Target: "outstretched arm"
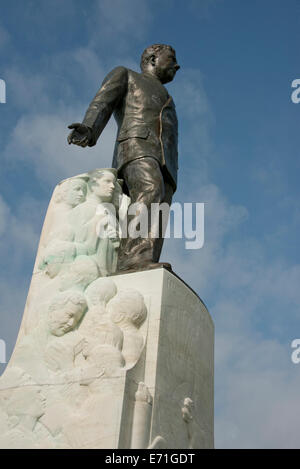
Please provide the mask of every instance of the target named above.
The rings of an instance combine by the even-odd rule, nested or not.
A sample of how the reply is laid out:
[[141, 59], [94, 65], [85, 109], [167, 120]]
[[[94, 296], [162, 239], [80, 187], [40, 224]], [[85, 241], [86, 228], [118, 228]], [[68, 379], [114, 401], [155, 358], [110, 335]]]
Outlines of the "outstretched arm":
[[86, 125], [79, 123], [73, 123], [67, 127], [73, 131], [68, 135], [67, 139], [69, 144], [73, 143], [79, 146], [86, 147], [89, 143], [92, 133], [91, 129], [89, 129]]
[[76, 123], [70, 125], [69, 128], [73, 129], [68, 138], [68, 142], [84, 147], [88, 145], [91, 146], [95, 145], [101, 133], [105, 127], [114, 110], [127, 92], [128, 70], [123, 67], [117, 67], [108, 74], [104, 80], [101, 87], [90, 104], [83, 120], [82, 124]]

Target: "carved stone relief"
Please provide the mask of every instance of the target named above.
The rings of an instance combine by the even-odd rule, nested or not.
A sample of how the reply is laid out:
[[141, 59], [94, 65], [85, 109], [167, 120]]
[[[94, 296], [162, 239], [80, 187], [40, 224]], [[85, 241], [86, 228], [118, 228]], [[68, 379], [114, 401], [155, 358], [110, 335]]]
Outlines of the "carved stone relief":
[[127, 370], [131, 368], [138, 362], [144, 347], [145, 339], [139, 328], [146, 318], [147, 311], [143, 297], [136, 289], [121, 291], [109, 276], [115, 271], [119, 240], [118, 211], [122, 191], [114, 170], [101, 170], [72, 178], [60, 184], [56, 189], [49, 207], [40, 241], [34, 273], [18, 341], [8, 367], [0, 380], [0, 448], [56, 448], [99, 447], [103, 444], [95, 435], [103, 435], [105, 426], [114, 421], [116, 409], [112, 397], [118, 390], [119, 380], [123, 380]]
[[[85, 290], [83, 286], [88, 282], [77, 282], [77, 288], [68, 283], [51, 300], [47, 309], [40, 315], [37, 326], [22, 338], [17, 345], [14, 355], [5, 373], [0, 379], [0, 409], [1, 447], [43, 447], [58, 448], [95, 447], [98, 443], [94, 439], [97, 434], [103, 434], [102, 428], [105, 422], [109, 424], [114, 412], [112, 395], [118, 379], [138, 362], [144, 346], [144, 338], [139, 329], [147, 314], [143, 296], [136, 290], [119, 291], [111, 278], [99, 278], [92, 281]], [[73, 281], [78, 278], [75, 274]]]

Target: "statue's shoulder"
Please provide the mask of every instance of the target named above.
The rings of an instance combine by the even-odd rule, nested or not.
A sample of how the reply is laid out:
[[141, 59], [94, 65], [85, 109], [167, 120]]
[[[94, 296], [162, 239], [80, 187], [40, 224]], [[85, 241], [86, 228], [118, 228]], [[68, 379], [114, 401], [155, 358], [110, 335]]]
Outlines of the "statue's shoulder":
[[133, 76], [141, 76], [141, 73], [135, 71], [130, 69], [127, 69], [128, 73]]
[[109, 73], [113, 73], [126, 74], [128, 73], [129, 69], [123, 66], [117, 66]]
[[102, 84], [104, 84], [109, 81], [119, 81], [123, 82], [127, 81], [128, 77], [128, 71], [129, 71], [126, 67], [122, 66], [118, 66], [114, 68], [106, 75], [106, 76], [104, 79]]
[[116, 66], [108, 75], [108, 77], [114, 76], [115, 78], [126, 79], [130, 81], [138, 81], [142, 78], [142, 73], [140, 73], [125, 67], [126, 66]]

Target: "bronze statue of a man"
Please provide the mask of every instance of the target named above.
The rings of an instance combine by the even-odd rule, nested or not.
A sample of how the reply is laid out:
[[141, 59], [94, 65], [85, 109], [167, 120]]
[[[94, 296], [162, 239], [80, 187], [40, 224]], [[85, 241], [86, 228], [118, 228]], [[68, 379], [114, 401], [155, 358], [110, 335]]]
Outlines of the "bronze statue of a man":
[[118, 170], [118, 174], [125, 182], [125, 189], [131, 198], [131, 203], [143, 203], [147, 207], [149, 216], [148, 238], [124, 238], [121, 242], [117, 271], [121, 272], [141, 270], [163, 266], [171, 269], [170, 263], [158, 263], [163, 243], [163, 229], [160, 230], [160, 237], [152, 238], [153, 228], [150, 217], [152, 203], [164, 203], [171, 204], [173, 194], [176, 189], [178, 162], [178, 124], [174, 102], [163, 85], [172, 81], [179, 67], [174, 49], [170, 45], [156, 44], [147, 48], [143, 53], [141, 59], [141, 74], [124, 67], [117, 67], [107, 75], [87, 111], [82, 123], [75, 123], [69, 126], [72, 131], [68, 137], [68, 142], [84, 147], [95, 145], [113, 112], [118, 126], [118, 130], [112, 165]]

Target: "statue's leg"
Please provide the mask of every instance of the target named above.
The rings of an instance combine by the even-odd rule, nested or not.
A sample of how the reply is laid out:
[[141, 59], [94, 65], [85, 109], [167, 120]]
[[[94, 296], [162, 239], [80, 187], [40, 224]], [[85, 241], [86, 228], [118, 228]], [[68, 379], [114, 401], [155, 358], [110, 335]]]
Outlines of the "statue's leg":
[[166, 204], [169, 208], [167, 212], [164, 213], [164, 217], [160, 212], [159, 226], [160, 224], [159, 231], [159, 237], [154, 240], [154, 252], [153, 259], [155, 263], [159, 261], [163, 245], [165, 232], [167, 227], [169, 216], [169, 212], [173, 196], [174, 190], [172, 185], [165, 181], [165, 194], [164, 198], [162, 202]]
[[[151, 231], [153, 232], [153, 226], [151, 226], [151, 204], [155, 203], [160, 204], [165, 201], [167, 202], [171, 200], [172, 196], [170, 188], [165, 186], [164, 179], [158, 161], [151, 157], [143, 157], [127, 164], [123, 170], [123, 177], [128, 189], [132, 204], [140, 203], [147, 209], [148, 231], [148, 236], [144, 238], [140, 237], [135, 238], [130, 235], [130, 229], [127, 237], [122, 239], [119, 252], [118, 266], [117, 271], [125, 271], [130, 269], [139, 270], [149, 264], [158, 262], [163, 242], [163, 238], [152, 238]], [[128, 215], [128, 226], [135, 225], [138, 215]], [[160, 233], [162, 232], [160, 227]]]

